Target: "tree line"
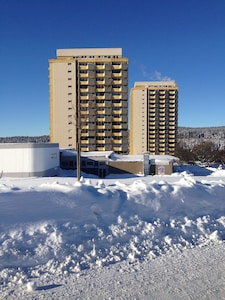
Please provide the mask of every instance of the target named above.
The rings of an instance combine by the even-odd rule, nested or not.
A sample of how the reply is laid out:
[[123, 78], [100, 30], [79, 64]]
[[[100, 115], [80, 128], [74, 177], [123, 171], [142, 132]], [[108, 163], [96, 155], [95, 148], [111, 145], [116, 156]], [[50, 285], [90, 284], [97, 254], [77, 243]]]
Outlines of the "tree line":
[[191, 148], [187, 146], [183, 146], [180, 142], [177, 143], [175, 152], [175, 156], [179, 158], [181, 163], [185, 163], [200, 164], [205, 166], [209, 166], [211, 164], [225, 164], [225, 148], [221, 149], [214, 143], [210, 141], [203, 141], [200, 143], [195, 145]]

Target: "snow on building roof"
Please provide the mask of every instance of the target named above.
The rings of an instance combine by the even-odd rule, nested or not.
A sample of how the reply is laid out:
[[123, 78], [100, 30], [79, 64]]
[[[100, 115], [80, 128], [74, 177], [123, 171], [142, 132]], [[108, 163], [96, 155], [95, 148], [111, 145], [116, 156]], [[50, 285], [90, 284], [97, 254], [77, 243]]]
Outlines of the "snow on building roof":
[[[104, 159], [108, 159], [112, 161], [134, 161], [143, 161], [143, 156], [145, 155], [129, 155], [117, 154], [112, 151], [94, 151], [90, 152], [81, 152], [81, 157], [83, 157], [95, 159], [100, 160]], [[162, 163], [164, 164], [170, 162], [178, 161], [179, 159], [173, 156], [169, 155], [149, 155], [149, 160], [153, 163]], [[61, 149], [60, 151], [64, 154], [62, 155], [71, 156], [75, 156], [77, 155], [77, 151], [73, 149]]]

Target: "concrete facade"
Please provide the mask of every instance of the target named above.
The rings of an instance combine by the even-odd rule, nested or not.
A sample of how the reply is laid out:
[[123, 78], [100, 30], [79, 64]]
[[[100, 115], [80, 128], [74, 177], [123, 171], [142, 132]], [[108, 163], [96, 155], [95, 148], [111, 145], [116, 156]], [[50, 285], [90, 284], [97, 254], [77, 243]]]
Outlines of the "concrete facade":
[[15, 144], [0, 144], [0, 172], [1, 176], [8, 177], [20, 177], [43, 176], [55, 176], [58, 174], [59, 162], [59, 145], [55, 143], [53, 144], [49, 144], [45, 143], [41, 144], [31, 143], [17, 143]]
[[81, 151], [113, 151], [117, 153], [128, 153], [128, 59], [122, 56], [122, 48], [99, 48], [95, 49], [57, 49], [57, 58], [49, 60], [50, 111], [50, 141], [59, 143], [60, 148], [77, 148], [77, 141], [80, 140], [80, 145]]
[[131, 101], [130, 105], [131, 109], [130, 114], [130, 153], [135, 155], [147, 152], [151, 155], [174, 155], [177, 137], [178, 115], [178, 88], [175, 82], [171, 81], [164, 81], [160, 82], [136, 82], [134, 86], [131, 90]]

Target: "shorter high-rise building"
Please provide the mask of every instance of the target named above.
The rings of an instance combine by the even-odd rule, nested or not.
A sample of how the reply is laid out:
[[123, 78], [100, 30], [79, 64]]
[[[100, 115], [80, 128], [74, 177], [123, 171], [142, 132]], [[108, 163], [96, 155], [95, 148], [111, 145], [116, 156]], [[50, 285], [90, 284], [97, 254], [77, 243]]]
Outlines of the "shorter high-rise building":
[[131, 90], [130, 113], [130, 154], [142, 154], [146, 152], [153, 155], [174, 155], [177, 136], [178, 112], [178, 87], [174, 81], [164, 81], [160, 82], [136, 82]]

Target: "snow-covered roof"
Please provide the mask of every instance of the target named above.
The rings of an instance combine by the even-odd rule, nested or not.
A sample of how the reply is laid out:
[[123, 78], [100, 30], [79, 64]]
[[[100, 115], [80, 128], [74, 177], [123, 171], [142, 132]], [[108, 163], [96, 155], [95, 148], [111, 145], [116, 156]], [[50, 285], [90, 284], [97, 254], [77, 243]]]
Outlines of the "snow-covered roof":
[[[128, 162], [128, 161], [132, 162], [137, 161], [143, 161], [143, 159], [144, 155], [131, 155], [117, 154], [112, 151], [93, 151], [89, 152], [81, 152], [81, 156], [83, 157], [90, 158], [94, 159], [95, 158], [99, 160], [104, 159], [108, 159], [112, 161], [124, 161]], [[180, 160], [179, 159], [173, 156], [169, 155], [149, 155], [149, 160], [153, 163], [167, 163], [172, 162]], [[60, 151], [66, 156], [76, 156], [77, 152], [76, 150], [72, 149], [61, 149]]]
[[92, 151], [90, 152], [81, 152], [81, 156], [84, 157], [96, 157], [101, 158], [99, 157], [108, 158], [115, 152], [111, 151]]
[[174, 162], [179, 160], [179, 158], [169, 155], [151, 155], [153, 156], [149, 156], [151, 162], [156, 164], [161, 163], [170, 162]]
[[[149, 155], [149, 161], [151, 161], [153, 163], [162, 163], [178, 161], [179, 159], [173, 156], [167, 155]], [[143, 159], [144, 155], [121, 155], [113, 153], [110, 157], [111, 160], [129, 161], [143, 161]]]

